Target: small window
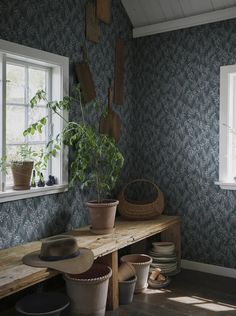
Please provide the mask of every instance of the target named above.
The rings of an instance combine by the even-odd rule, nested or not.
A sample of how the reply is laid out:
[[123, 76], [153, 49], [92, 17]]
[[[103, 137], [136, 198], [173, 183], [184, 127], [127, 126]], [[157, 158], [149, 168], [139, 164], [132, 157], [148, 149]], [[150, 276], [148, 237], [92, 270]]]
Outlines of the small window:
[[[33, 109], [30, 106], [30, 100], [38, 90], [45, 90], [48, 101], [53, 100], [60, 100], [66, 95], [68, 95], [68, 58], [61, 56], [34, 49], [6, 41], [0, 40], [0, 117], [2, 125], [0, 129], [0, 153], [1, 157], [7, 156], [9, 160], [14, 159], [22, 145], [26, 145], [33, 150], [38, 151], [45, 148], [50, 139], [54, 137], [63, 130], [63, 120], [52, 115], [46, 106], [46, 102], [42, 102]], [[62, 149], [55, 158], [51, 159], [48, 164], [47, 170], [43, 170], [45, 180], [51, 174], [55, 176], [57, 185], [52, 188], [48, 187], [42, 188], [31, 189], [29, 194], [21, 192], [12, 192], [13, 181], [11, 171], [7, 175], [0, 171], [0, 184], [1, 188], [0, 197], [0, 202], [8, 200], [7, 195], [11, 196], [10, 200], [36, 195], [49, 194], [52, 192], [57, 192], [56, 187], [61, 191], [67, 184], [67, 154], [66, 150]], [[48, 115], [48, 123], [42, 134], [36, 134], [24, 137], [23, 132], [33, 123]], [[59, 113], [66, 119], [68, 113]]]
[[219, 183], [222, 189], [236, 189], [236, 65], [231, 66], [225, 66], [221, 67], [220, 78], [220, 146], [219, 169]]

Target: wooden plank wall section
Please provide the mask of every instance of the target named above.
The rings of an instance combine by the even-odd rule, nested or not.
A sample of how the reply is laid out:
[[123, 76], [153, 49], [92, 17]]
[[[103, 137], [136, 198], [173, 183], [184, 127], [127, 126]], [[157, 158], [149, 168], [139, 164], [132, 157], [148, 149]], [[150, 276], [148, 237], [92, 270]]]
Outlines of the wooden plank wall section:
[[[92, 235], [88, 226], [69, 232], [71, 235], [75, 236], [80, 247], [87, 247], [93, 251], [95, 258], [102, 257], [115, 252], [120, 249], [168, 229], [180, 225], [180, 218], [177, 216], [167, 216], [161, 215], [154, 220], [148, 221], [134, 221], [116, 220], [116, 229], [114, 233], [110, 235]], [[22, 257], [31, 252], [39, 250], [41, 246], [41, 242], [37, 241], [7, 249], [0, 250], [0, 299], [30, 286], [50, 278], [58, 274], [56, 271], [44, 268], [36, 268], [24, 265], [22, 262]]]

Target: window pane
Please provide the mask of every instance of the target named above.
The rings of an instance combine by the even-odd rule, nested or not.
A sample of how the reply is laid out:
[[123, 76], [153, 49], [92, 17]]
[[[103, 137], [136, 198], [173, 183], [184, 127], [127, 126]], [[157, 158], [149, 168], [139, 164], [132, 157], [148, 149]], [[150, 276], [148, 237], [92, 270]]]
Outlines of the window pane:
[[7, 81], [6, 88], [6, 102], [9, 103], [18, 103], [22, 104], [25, 103], [25, 67], [16, 65], [7, 64], [6, 69], [6, 77]]
[[23, 106], [14, 106], [8, 105], [6, 108], [6, 142], [7, 144], [12, 143], [20, 143], [24, 142], [24, 139], [23, 132], [25, 129], [25, 107]]
[[[38, 90], [42, 90], [46, 91], [46, 71], [44, 70], [39, 69], [29, 68], [29, 100], [31, 100]], [[41, 102], [40, 104], [45, 104], [45, 102]]]
[[[29, 110], [29, 126], [34, 123], [39, 121], [41, 118], [46, 116], [47, 114], [47, 109], [43, 107], [38, 107], [31, 109], [30, 107]], [[38, 132], [37, 132], [33, 135], [28, 138], [30, 142], [36, 141], [45, 142], [46, 142], [46, 132], [47, 126], [46, 126], [42, 128], [42, 134], [41, 134]]]

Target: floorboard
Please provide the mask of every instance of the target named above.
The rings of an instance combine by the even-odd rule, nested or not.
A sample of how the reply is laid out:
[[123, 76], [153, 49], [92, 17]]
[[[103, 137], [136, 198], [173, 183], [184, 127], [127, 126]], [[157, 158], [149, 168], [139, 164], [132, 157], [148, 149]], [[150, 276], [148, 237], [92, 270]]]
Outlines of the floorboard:
[[218, 316], [225, 315], [227, 316], [236, 315], [236, 279], [232, 279], [223, 277], [216, 276], [209, 274], [187, 270], [183, 270], [179, 275], [173, 278], [169, 287], [164, 290], [155, 290], [147, 289], [145, 293], [136, 295], [132, 304], [121, 307], [115, 311], [106, 313], [106, 316], [152, 316], [156, 315], [165, 316], [178, 316], [182, 315], [195, 316]]

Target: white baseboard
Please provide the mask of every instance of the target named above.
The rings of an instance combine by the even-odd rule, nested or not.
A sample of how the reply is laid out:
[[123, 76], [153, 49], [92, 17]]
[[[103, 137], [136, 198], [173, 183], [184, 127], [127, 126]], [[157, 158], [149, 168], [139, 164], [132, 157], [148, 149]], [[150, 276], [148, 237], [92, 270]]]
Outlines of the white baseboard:
[[220, 266], [213, 265], [207, 264], [202, 263], [193, 261], [185, 260], [181, 260], [181, 267], [184, 269], [192, 270], [197, 271], [213, 274], [226, 277], [235, 278], [236, 278], [236, 269], [228, 268]]

